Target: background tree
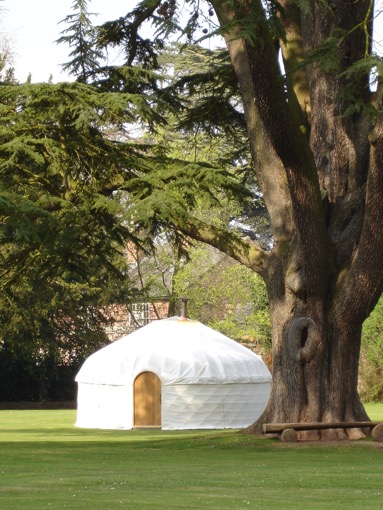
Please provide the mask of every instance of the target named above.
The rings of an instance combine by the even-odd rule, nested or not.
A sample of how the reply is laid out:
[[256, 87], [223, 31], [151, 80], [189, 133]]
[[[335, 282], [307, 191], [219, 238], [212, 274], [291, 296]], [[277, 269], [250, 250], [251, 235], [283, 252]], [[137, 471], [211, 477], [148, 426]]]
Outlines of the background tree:
[[218, 251], [206, 245], [197, 245], [189, 249], [190, 259], [179, 270], [175, 276], [175, 291], [178, 297], [187, 296], [189, 300], [188, 309], [188, 316], [207, 324], [261, 354], [267, 359], [270, 359], [271, 339], [271, 328], [268, 310], [268, 300], [265, 287], [261, 278], [249, 269]]
[[12, 41], [6, 35], [2, 34], [0, 37], [0, 80], [3, 82], [13, 83], [15, 82], [13, 62]]
[[[168, 86], [176, 96], [182, 110], [168, 115], [166, 125], [157, 131], [155, 138], [148, 135], [155, 147], [159, 145], [170, 157], [198, 163], [203, 161], [241, 175], [243, 180], [251, 182], [250, 157], [246, 142], [244, 116], [235, 107], [240, 101], [237, 87], [217, 79], [223, 68], [227, 66], [227, 56], [220, 50], [212, 50], [196, 45], [173, 44], [164, 48], [157, 61], [167, 76]], [[188, 315], [201, 321], [240, 341], [245, 342], [258, 352], [267, 353], [270, 347], [270, 323], [267, 311], [267, 299], [262, 281], [256, 274], [211, 247], [192, 243], [184, 246], [188, 256], [176, 261], [179, 252], [173, 252], [173, 265], [179, 267], [173, 274], [173, 289], [171, 293], [178, 302], [182, 296], [189, 296]], [[243, 199], [241, 204], [227, 199], [224, 193], [216, 192], [216, 207], [212, 207], [210, 202], [206, 203], [201, 199], [193, 210], [204, 221], [223, 226], [233, 223], [243, 232], [267, 243], [269, 233], [264, 206], [257, 196], [259, 190], [253, 180], [254, 193]], [[148, 271], [147, 262], [141, 274], [155, 275], [155, 271]], [[165, 244], [159, 243], [155, 248], [163, 255]], [[253, 213], [250, 218], [248, 212], [251, 208]]]
[[383, 367], [383, 301], [381, 297], [379, 302], [371, 314], [365, 322], [363, 326], [360, 368], [360, 390], [363, 400], [367, 402], [378, 402], [382, 401], [383, 395], [383, 381], [382, 377]]
[[67, 63], [63, 65], [63, 69], [74, 75], [79, 82], [87, 83], [89, 76], [93, 75], [97, 71], [100, 66], [99, 61], [103, 59], [104, 55], [101, 49], [97, 49], [95, 42], [96, 35], [95, 30], [91, 21], [92, 14], [88, 10], [88, 0], [74, 0], [72, 6], [74, 12], [66, 17], [62, 22], [70, 26], [63, 30], [61, 37], [56, 41], [59, 43], [65, 43], [72, 49], [69, 55], [72, 59]]
[[88, 354], [107, 342], [104, 326], [108, 319], [102, 309], [107, 305], [132, 299], [137, 292], [127, 277], [127, 268], [122, 249], [127, 242], [139, 243], [124, 220], [123, 210], [115, 194], [120, 184], [130, 179], [140, 181], [132, 169], [144, 168], [152, 158], [145, 154], [145, 145], [129, 141], [120, 124], [130, 120], [144, 122], [150, 111], [144, 100], [137, 108], [134, 96], [103, 94], [83, 84], [4, 85], [0, 86], [1, 99], [0, 112], [0, 264], [1, 283], [0, 312], [2, 355], [20, 365], [27, 360], [33, 360], [32, 364], [40, 375], [39, 394], [41, 398], [49, 398], [58, 367], [68, 364], [78, 366]]
[[[383, 289], [382, 233], [382, 130], [380, 80], [375, 81], [376, 91], [371, 88], [371, 70], [380, 77], [381, 61], [372, 52], [374, 4], [368, 0], [345, 5], [342, 1], [302, 3], [285, 0], [279, 3], [256, 0], [213, 0], [205, 7], [200, 1], [190, 1], [191, 14], [183, 31], [190, 40], [196, 27], [215, 12], [218, 19], [218, 31], [225, 36], [231, 64], [240, 87], [253, 171], [257, 178], [270, 218], [274, 245], [266, 249], [251, 239], [237, 236], [234, 228], [226, 229], [192, 216], [190, 204], [187, 213], [176, 207], [153, 206], [152, 221], [160, 219], [185, 235], [216, 247], [262, 276], [267, 286], [273, 332], [273, 386], [270, 400], [263, 416], [250, 430], [258, 431], [263, 422], [366, 420], [367, 416], [357, 393], [358, 365], [362, 324], [376, 304]], [[152, 16], [159, 33], [167, 34], [178, 26], [178, 2], [143, 1], [118, 23], [123, 25], [118, 43], [127, 42], [126, 64], [131, 66], [140, 62], [138, 27]], [[343, 432], [324, 432], [324, 436], [341, 437]], [[361, 431], [351, 430], [349, 436], [360, 437]], [[284, 72], [279, 65], [279, 56], [283, 59]], [[108, 35], [104, 30], [104, 45]]]
[[[143, 289], [128, 274], [128, 268], [124, 255], [127, 242], [148, 254], [152, 248], [153, 241], [163, 234], [161, 229], [142, 229], [142, 222], [129, 205], [137, 201], [142, 207], [142, 215], [146, 218], [152, 209], [153, 190], [164, 187], [170, 176], [173, 181], [182, 179], [191, 199], [197, 194], [186, 178], [198, 165], [179, 159], [168, 159], [157, 141], [155, 146], [140, 135], [162, 125], [162, 100], [144, 94], [103, 92], [100, 87], [89, 86], [82, 83], [62, 84], [1, 84], [0, 127], [0, 257], [1, 285], [0, 310], [1, 336], [1, 356], [6, 365], [23, 366], [29, 373], [34, 366], [33, 398], [52, 398], [59, 367], [66, 364], [78, 367], [85, 356], [107, 342], [104, 327], [110, 316], [102, 312], [108, 304], [124, 304], [146, 298], [148, 285], [153, 289], [155, 281], [146, 282]], [[199, 190], [210, 190], [215, 179], [221, 174], [218, 170], [213, 175], [203, 174], [195, 182]], [[165, 212], [175, 206], [170, 195], [160, 202]], [[163, 167], [168, 167], [167, 174], [162, 172]]]

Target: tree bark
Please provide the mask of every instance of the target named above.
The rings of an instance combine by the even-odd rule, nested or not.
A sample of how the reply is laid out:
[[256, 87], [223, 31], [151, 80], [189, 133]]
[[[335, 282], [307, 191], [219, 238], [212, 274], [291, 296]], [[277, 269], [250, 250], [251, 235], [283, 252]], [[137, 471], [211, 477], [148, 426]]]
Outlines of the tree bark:
[[[360, 341], [360, 324], [347, 322], [339, 318], [334, 318], [331, 309], [318, 316], [317, 309], [311, 310], [309, 305], [301, 315], [296, 314], [293, 300], [287, 300], [283, 303], [274, 301], [272, 308], [273, 335], [273, 380], [270, 399], [265, 412], [257, 422], [247, 429], [248, 432], [262, 433], [262, 423], [307, 422], [330, 422], [367, 421], [368, 418], [360, 401], [357, 390], [358, 380], [358, 368]], [[339, 430], [309, 431], [305, 433], [306, 438], [339, 439], [349, 437], [354, 439], [364, 437], [364, 433], [353, 428], [346, 431]]]
[[[270, 400], [264, 414], [247, 432], [262, 432], [262, 424], [268, 422], [327, 422], [364, 421], [369, 420], [358, 395], [358, 368], [362, 324], [373, 308], [383, 290], [383, 234], [381, 226], [383, 221], [383, 136], [381, 115], [372, 116], [366, 111], [352, 110], [357, 100], [373, 106], [373, 95], [369, 89], [369, 78], [367, 70], [351, 77], [346, 74], [351, 65], [369, 55], [371, 50], [371, 3], [367, 0], [347, 5], [337, 0], [325, 8], [321, 3], [312, 3], [312, 11], [308, 16], [289, 0], [283, 0], [280, 19], [285, 29], [285, 37], [279, 40], [271, 30], [261, 0], [239, 0], [235, 2], [212, 0], [213, 5], [223, 29], [231, 60], [240, 84], [254, 168], [270, 215], [275, 243], [262, 268], [269, 295], [273, 334], [273, 379]], [[308, 431], [306, 437], [339, 438], [358, 438], [364, 435], [361, 429], [338, 430]], [[284, 63], [288, 73], [284, 83], [278, 63], [278, 47], [282, 52]], [[301, 64], [310, 53], [312, 58], [305, 66]]]

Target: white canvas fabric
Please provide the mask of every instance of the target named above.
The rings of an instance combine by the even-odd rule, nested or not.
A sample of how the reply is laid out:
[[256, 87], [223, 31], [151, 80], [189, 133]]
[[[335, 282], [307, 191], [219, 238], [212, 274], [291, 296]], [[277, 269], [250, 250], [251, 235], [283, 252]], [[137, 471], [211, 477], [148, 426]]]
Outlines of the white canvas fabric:
[[164, 386], [162, 396], [167, 408], [163, 409], [162, 420], [162, 430], [200, 429], [208, 428], [210, 429], [243, 428], [254, 422], [262, 413], [267, 403], [269, 394], [269, 383], [213, 384], [176, 385]]
[[98, 351], [88, 358], [76, 377], [78, 384], [78, 401], [77, 426], [89, 428], [133, 429], [134, 402], [133, 387], [135, 378], [143, 372], [154, 372], [161, 381], [161, 425], [163, 429], [228, 428], [244, 427], [252, 423], [262, 412], [268, 400], [271, 374], [260, 357], [245, 347], [199, 322], [175, 317], [153, 322]]

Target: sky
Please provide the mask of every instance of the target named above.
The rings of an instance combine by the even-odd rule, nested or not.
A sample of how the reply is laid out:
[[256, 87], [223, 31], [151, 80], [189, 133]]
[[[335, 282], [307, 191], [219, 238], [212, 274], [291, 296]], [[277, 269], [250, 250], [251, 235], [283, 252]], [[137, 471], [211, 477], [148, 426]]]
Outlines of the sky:
[[[11, 46], [14, 52], [14, 65], [16, 72], [16, 78], [24, 82], [31, 72], [33, 82], [48, 81], [51, 74], [55, 83], [69, 78], [61, 70], [61, 65], [69, 60], [69, 47], [63, 44], [58, 45], [53, 42], [60, 37], [60, 33], [66, 26], [58, 23], [68, 15], [72, 13], [73, 0], [1, 0], [0, 8], [4, 10], [0, 14], [0, 33], [10, 38], [12, 42]], [[88, 9], [90, 13], [100, 13], [97, 17], [92, 19], [98, 23], [118, 18], [129, 10], [129, 4], [135, 4], [134, 0], [89, 0]]]
[[[17, 79], [23, 83], [31, 72], [33, 82], [48, 81], [51, 74], [54, 82], [59, 82], [70, 78], [61, 71], [61, 65], [69, 60], [69, 48], [64, 44], [57, 45], [54, 41], [60, 37], [60, 32], [65, 28], [65, 24], [59, 24], [67, 15], [72, 13], [73, 0], [0, 0], [0, 6], [3, 10], [0, 14], [0, 34], [5, 35], [11, 39], [14, 56], [14, 64]], [[137, 0], [88, 0], [88, 12], [100, 14], [93, 20], [99, 23], [109, 20], [117, 19], [120, 15], [125, 15], [129, 8], [135, 4]], [[380, 34], [383, 34], [383, 18], [377, 24]], [[377, 0], [378, 8], [382, 9], [383, 0]], [[379, 46], [379, 52], [383, 54], [383, 46]]]

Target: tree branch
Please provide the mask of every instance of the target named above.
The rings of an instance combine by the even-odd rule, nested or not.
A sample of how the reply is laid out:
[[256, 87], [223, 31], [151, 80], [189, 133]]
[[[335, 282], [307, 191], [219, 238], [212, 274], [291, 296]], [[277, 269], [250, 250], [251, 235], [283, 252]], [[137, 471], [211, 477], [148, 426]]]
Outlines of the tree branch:
[[263, 250], [253, 241], [247, 238], [241, 238], [232, 232], [223, 229], [203, 222], [192, 216], [187, 216], [189, 217], [180, 224], [173, 224], [174, 228], [190, 238], [207, 244], [221, 251], [262, 276], [266, 274], [268, 267], [268, 261], [271, 254]]
[[141, 25], [152, 16], [154, 12], [158, 7], [161, 3], [161, 0], [157, 0], [150, 5], [146, 9], [141, 5], [137, 6], [137, 7], [133, 12], [135, 15], [135, 19], [130, 25], [130, 34], [129, 41], [130, 49], [129, 56], [127, 61], [127, 65], [131, 66], [137, 53], [137, 49], [138, 31]]
[[[231, 59], [241, 87], [250, 145], [255, 160], [262, 154], [272, 164], [265, 164], [263, 160], [258, 167], [258, 174], [260, 185], [269, 184], [268, 190], [263, 189], [274, 232], [280, 229], [283, 248], [285, 254], [299, 246], [300, 253], [298, 257], [307, 266], [302, 268], [309, 282], [307, 292], [312, 295], [322, 294], [325, 278], [319, 278], [317, 269], [327, 267], [328, 252], [326, 242], [325, 216], [314, 159], [307, 140], [291, 114], [290, 106], [284, 91], [284, 87], [275, 49], [261, 1], [256, 0], [249, 2], [243, 0], [231, 4], [233, 11], [228, 10], [225, 2], [217, 0], [212, 2], [216, 10], [222, 26], [227, 27], [225, 36]], [[294, 242], [298, 236], [299, 244]]]
[[370, 136], [370, 165], [367, 183], [364, 221], [361, 235], [348, 276], [344, 277], [343, 285], [354, 289], [358, 292], [344, 292], [349, 297], [343, 302], [341, 313], [347, 313], [351, 318], [355, 318], [356, 310], [361, 310], [364, 315], [363, 320], [369, 315], [377, 302], [383, 290], [383, 259], [381, 251], [383, 244], [383, 164], [383, 120], [381, 116], [377, 121], [373, 131]]
[[280, 17], [285, 31], [285, 38], [280, 41], [281, 50], [283, 58], [284, 67], [286, 72], [286, 79], [288, 99], [289, 104], [296, 121], [303, 131], [309, 135], [309, 130], [311, 114], [311, 110], [309, 86], [306, 70], [302, 65], [304, 58], [304, 46], [301, 22], [301, 13], [297, 3], [293, 0], [282, 0], [280, 3], [283, 8], [283, 13]]

